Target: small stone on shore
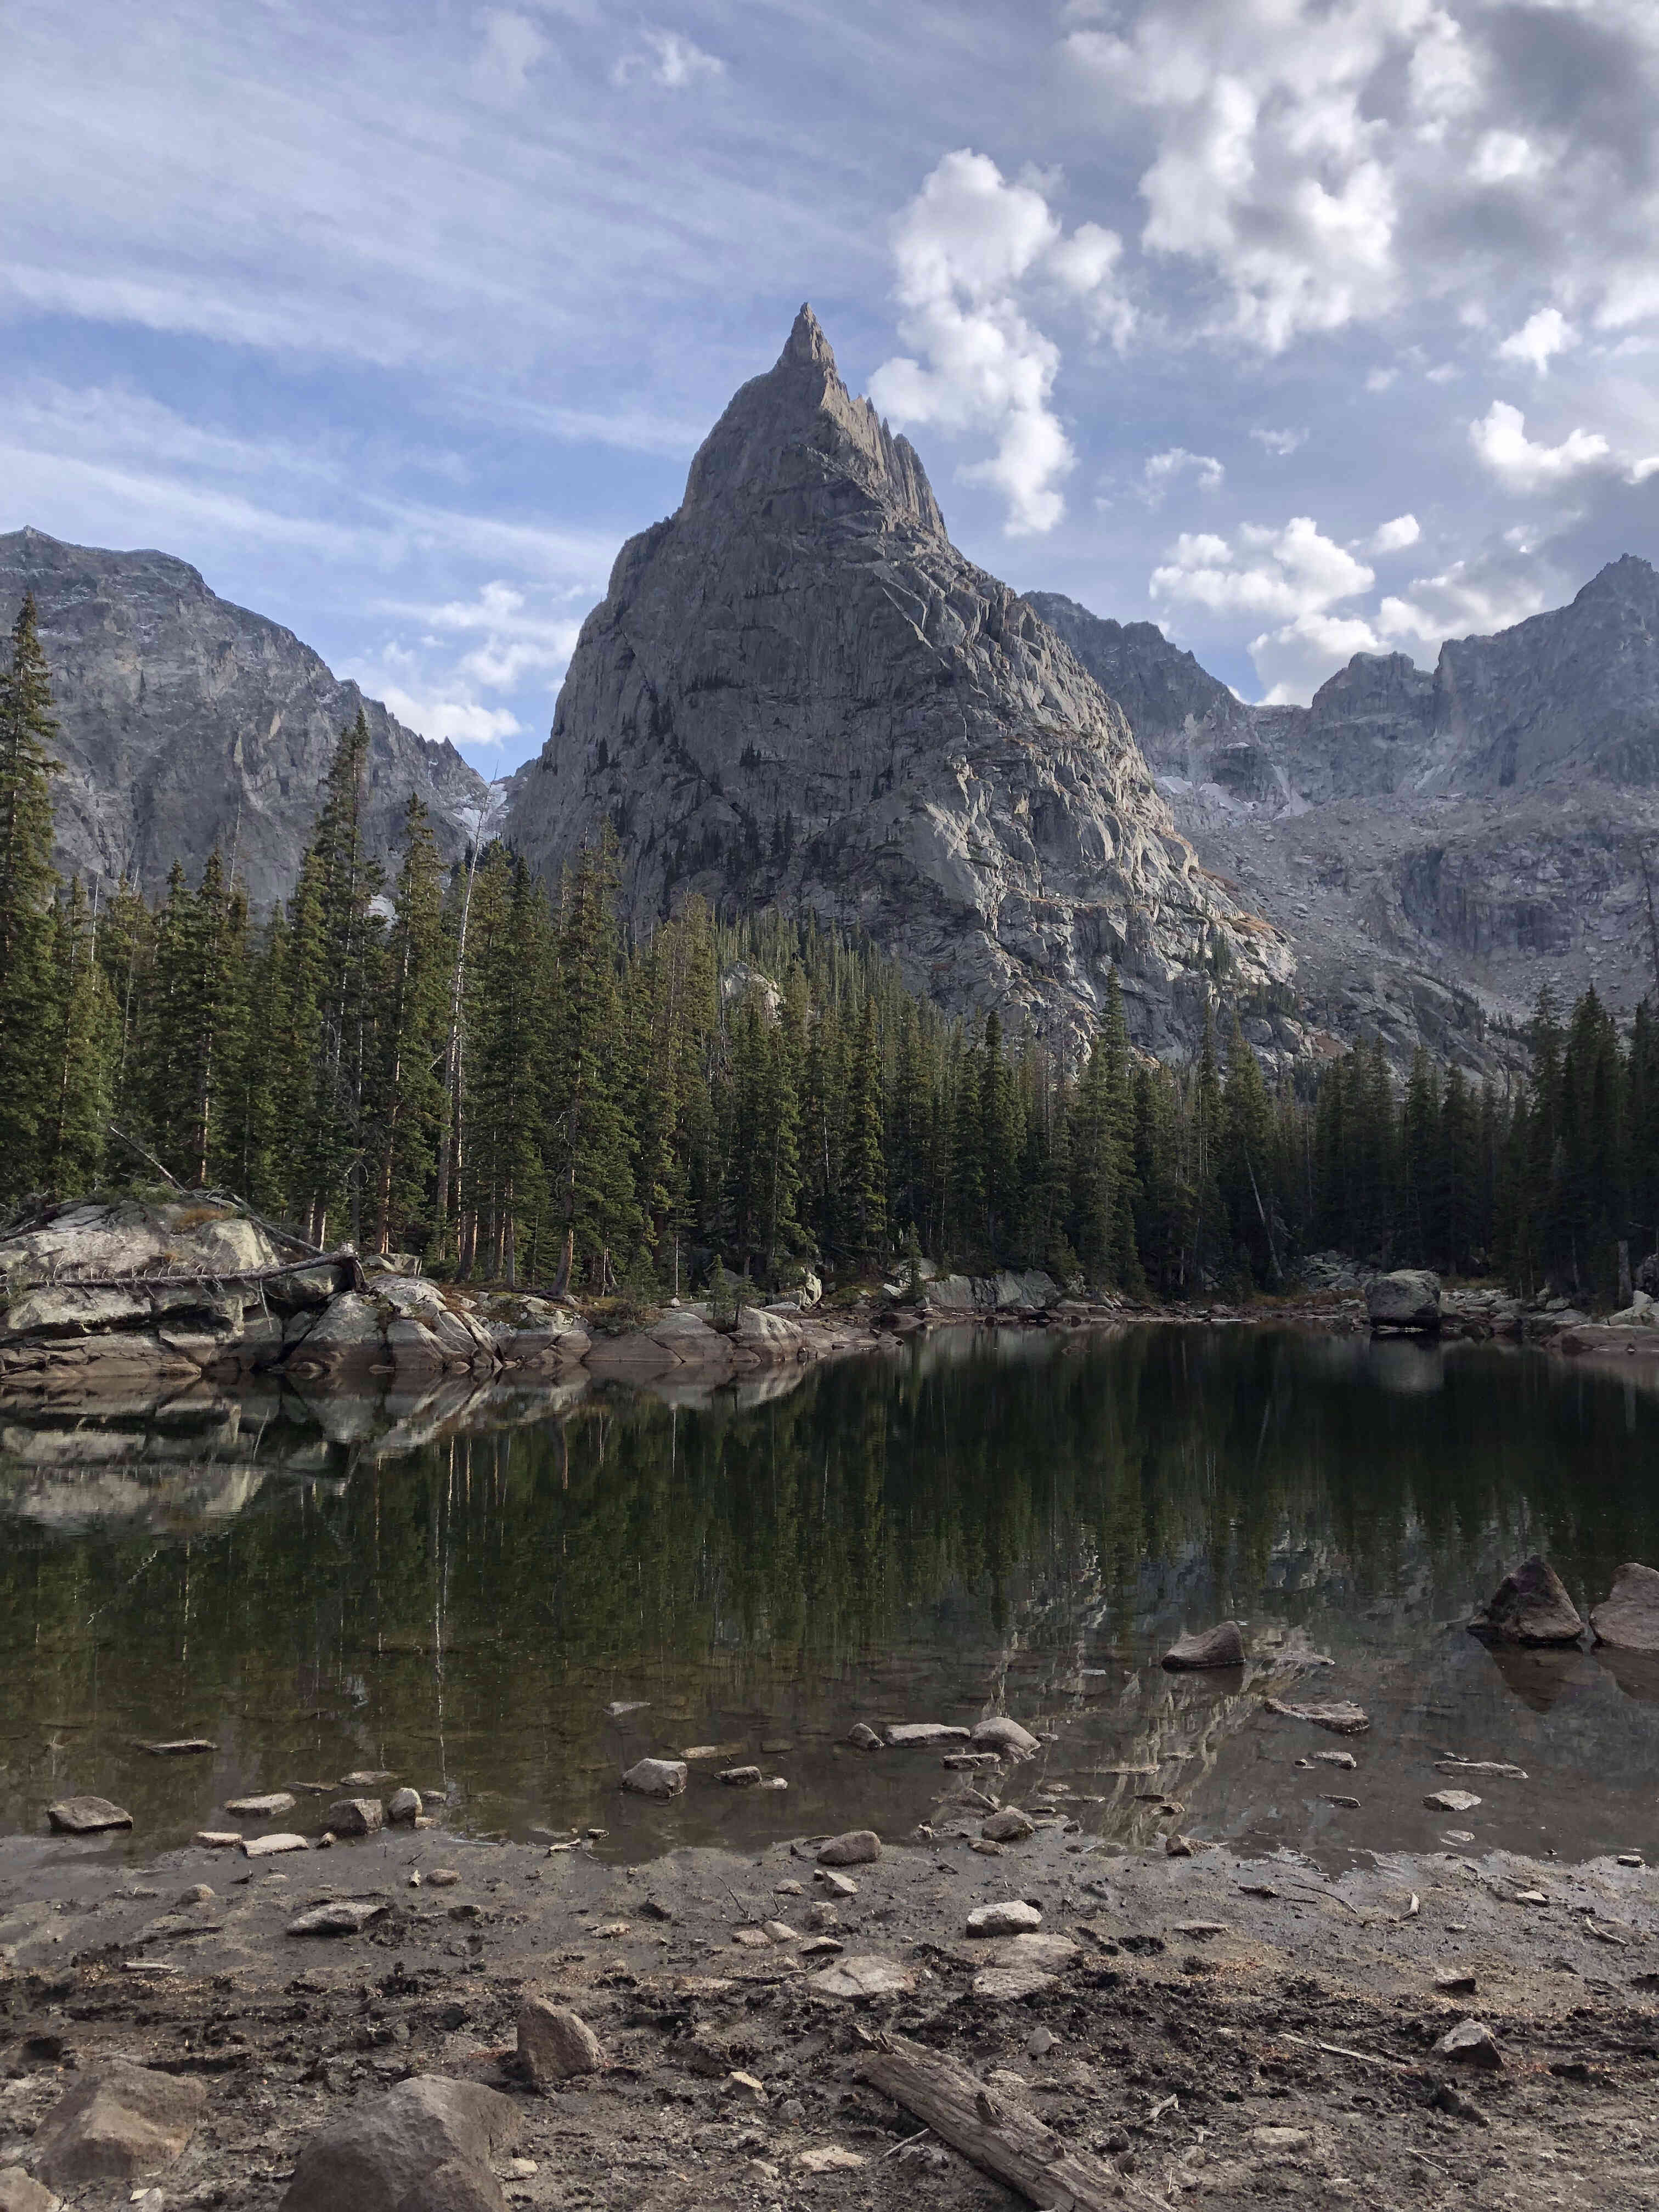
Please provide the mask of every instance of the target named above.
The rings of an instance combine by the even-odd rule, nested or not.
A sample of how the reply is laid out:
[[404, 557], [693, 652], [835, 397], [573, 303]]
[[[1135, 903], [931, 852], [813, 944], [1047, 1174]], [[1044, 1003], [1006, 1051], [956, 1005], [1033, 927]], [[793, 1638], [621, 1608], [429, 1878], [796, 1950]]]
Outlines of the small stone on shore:
[[240, 1832], [203, 1831], [194, 1833], [193, 1840], [196, 1844], [202, 1847], [218, 1850], [234, 1849], [240, 1845], [242, 1839]]
[[1026, 1840], [1036, 1832], [1036, 1825], [1026, 1813], [1016, 1808], [1009, 1808], [994, 1814], [983, 1823], [981, 1833], [985, 1840], [1002, 1844]]
[[1483, 1799], [1470, 1792], [1453, 1789], [1430, 1793], [1423, 1801], [1427, 1809], [1454, 1814], [1468, 1813], [1480, 1806]]
[[1492, 2071], [1502, 2066], [1501, 2054], [1489, 2027], [1472, 2019], [1462, 2020], [1439, 2039], [1434, 2045], [1435, 2056]]
[[982, 1937], [1007, 1936], [1037, 1931], [1042, 1925], [1042, 1913], [1023, 1899], [983, 1905], [969, 1912], [966, 1932], [971, 1936]]
[[1463, 1968], [1441, 1968], [1436, 1970], [1433, 1979], [1436, 1991], [1445, 1996], [1463, 1996], [1474, 1994], [1477, 1987], [1477, 1978], [1474, 1972]]
[[294, 1936], [347, 1936], [356, 1935], [389, 1910], [384, 1902], [364, 1899], [343, 1899], [329, 1901], [304, 1911], [289, 1924], [287, 1933]]
[[857, 1895], [859, 1885], [850, 1876], [832, 1870], [821, 1863], [815, 1878], [832, 1897], [848, 1899]]
[[540, 2087], [600, 2070], [604, 2063], [604, 2050], [598, 2035], [576, 2012], [533, 1996], [522, 2002], [517, 2021], [517, 2050], [521, 2069], [534, 2087]]
[[865, 1829], [847, 1832], [828, 1839], [819, 1845], [816, 1856], [819, 1867], [836, 1868], [875, 1863], [881, 1857], [882, 1847], [878, 1836], [872, 1830]]
[[240, 1839], [240, 1847], [246, 1858], [256, 1859], [296, 1851], [302, 1851], [310, 1848], [306, 1838], [294, 1833], [279, 1832], [264, 1837]]

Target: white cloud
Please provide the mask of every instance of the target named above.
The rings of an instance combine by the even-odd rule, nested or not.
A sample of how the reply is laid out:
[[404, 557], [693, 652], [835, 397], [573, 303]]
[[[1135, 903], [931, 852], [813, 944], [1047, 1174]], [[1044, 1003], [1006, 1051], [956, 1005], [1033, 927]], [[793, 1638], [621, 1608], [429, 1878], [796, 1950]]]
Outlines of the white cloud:
[[1469, 165], [1469, 176], [1480, 185], [1496, 186], [1535, 177], [1547, 166], [1545, 157], [1525, 136], [1509, 130], [1495, 129], [1485, 132], [1476, 143]]
[[1297, 451], [1306, 442], [1308, 433], [1305, 428], [1279, 429], [1262, 427], [1252, 428], [1249, 434], [1267, 453], [1279, 458], [1285, 458]]
[[410, 692], [394, 684], [383, 684], [380, 694], [387, 708], [397, 718], [428, 740], [491, 748], [520, 734], [522, 726], [510, 709], [489, 708], [473, 701]]
[[871, 397], [884, 411], [906, 425], [934, 425], [950, 433], [988, 435], [996, 442], [993, 457], [961, 471], [963, 480], [992, 485], [1006, 501], [1009, 534], [1037, 534], [1054, 527], [1065, 512], [1060, 485], [1074, 464], [1071, 445], [1050, 402], [1060, 358], [1058, 347], [1028, 316], [1025, 295], [1045, 283], [1121, 338], [1127, 336], [1131, 311], [1112, 288], [1121, 242], [1092, 223], [1066, 237], [1036, 182], [1006, 180], [993, 161], [963, 148], [943, 158], [900, 218], [893, 234], [902, 337], [917, 353], [884, 362], [871, 380]]
[[1498, 346], [1498, 357], [1529, 365], [1540, 374], [1547, 374], [1551, 359], [1578, 344], [1579, 334], [1557, 307], [1550, 307], [1534, 312], [1523, 325]]
[[[471, 599], [433, 603], [380, 601], [372, 611], [397, 620], [404, 634], [386, 641], [373, 656], [349, 670], [356, 679], [424, 736], [491, 748], [522, 733], [523, 725], [511, 708], [492, 703], [479, 695], [516, 691], [528, 678], [537, 678], [550, 696], [568, 665], [581, 626], [579, 618], [560, 612], [535, 611], [523, 589], [499, 578], [483, 583]], [[454, 646], [460, 641], [474, 641], [457, 657]]]
[[1344, 605], [1371, 590], [1376, 574], [1369, 565], [1321, 532], [1311, 517], [1300, 516], [1279, 528], [1245, 524], [1232, 540], [1206, 533], [1182, 534], [1149, 580], [1152, 598], [1166, 605], [1199, 606], [1213, 614], [1249, 616], [1268, 624], [1249, 643], [1250, 656], [1264, 684], [1267, 703], [1305, 702], [1316, 687], [1358, 652], [1383, 650], [1382, 640], [1368, 617]]
[[1176, 447], [1150, 456], [1144, 466], [1143, 477], [1147, 492], [1155, 502], [1161, 500], [1164, 493], [1177, 478], [1191, 473], [1200, 491], [1218, 489], [1224, 479], [1224, 466], [1218, 459]]
[[1236, 547], [1217, 535], [1182, 533], [1164, 563], [1153, 570], [1149, 588], [1153, 599], [1200, 605], [1213, 612], [1241, 613], [1294, 622], [1370, 589], [1375, 573], [1340, 544], [1321, 533], [1312, 518], [1300, 515], [1278, 530], [1249, 523], [1239, 529]]
[[1407, 513], [1382, 524], [1368, 542], [1367, 549], [1373, 556], [1385, 556], [1407, 548], [1418, 543], [1421, 536], [1420, 526], [1415, 516]]
[[1611, 451], [1606, 437], [1575, 427], [1559, 444], [1551, 447], [1527, 438], [1524, 414], [1509, 403], [1494, 399], [1486, 415], [1468, 425], [1470, 440], [1480, 461], [1510, 489], [1524, 493], [1564, 483], [1589, 471], [1601, 469], [1608, 461]]
[[619, 58], [613, 71], [614, 81], [622, 85], [641, 75], [662, 88], [678, 90], [726, 76], [726, 61], [702, 49], [680, 33], [661, 28], [646, 28], [642, 33], [642, 50]]
[[472, 65], [471, 79], [475, 92], [486, 100], [507, 103], [516, 100], [526, 90], [529, 71], [547, 51], [548, 42], [529, 17], [509, 10], [492, 9], [484, 15], [484, 46]]
[[[1437, 575], [1415, 578], [1403, 594], [1383, 597], [1376, 618], [1378, 633], [1393, 645], [1407, 647], [1413, 643], [1436, 650], [1448, 636], [1491, 633], [1509, 627], [1538, 611], [1547, 603], [1548, 595], [1536, 575], [1498, 566], [1458, 561]], [[1530, 545], [1513, 549], [1528, 554]]]

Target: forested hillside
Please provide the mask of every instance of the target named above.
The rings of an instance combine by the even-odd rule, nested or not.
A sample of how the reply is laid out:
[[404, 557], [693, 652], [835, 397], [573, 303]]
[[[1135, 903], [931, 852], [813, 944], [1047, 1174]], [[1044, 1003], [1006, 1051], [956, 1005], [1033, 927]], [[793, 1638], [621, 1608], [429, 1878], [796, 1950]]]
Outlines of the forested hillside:
[[1171, 1068], [1131, 1051], [1114, 981], [1102, 1026], [1081, 1059], [1042, 1034], [945, 1018], [868, 945], [779, 913], [722, 926], [696, 898], [643, 942], [618, 930], [610, 840], [582, 850], [553, 895], [499, 842], [446, 869], [419, 800], [410, 802], [395, 874], [365, 855], [362, 720], [342, 733], [292, 898], [259, 915], [215, 853], [194, 884], [178, 868], [155, 906], [126, 886], [100, 910], [52, 874], [51, 681], [26, 602], [0, 684], [0, 1175], [6, 1195], [74, 1192], [163, 1169], [185, 1187], [228, 1188], [324, 1241], [423, 1252], [428, 1268], [510, 1282], [653, 1293], [702, 1282], [714, 1265], [769, 1285], [806, 1262], [847, 1280], [921, 1254], [972, 1269], [1005, 1262], [1163, 1297], [1281, 1285], [1309, 1249], [1564, 1285], [1583, 1297], [1613, 1297], [1620, 1239], [1643, 1253], [1659, 1239], [1659, 1038], [1645, 1004], [1625, 1037], [1590, 994], [1562, 1022], [1546, 1000], [1533, 1026], [1533, 1080], [1503, 1092], [1418, 1061], [1400, 1092], [1376, 1043], [1270, 1085], [1224, 1001], [1188, 1065]]

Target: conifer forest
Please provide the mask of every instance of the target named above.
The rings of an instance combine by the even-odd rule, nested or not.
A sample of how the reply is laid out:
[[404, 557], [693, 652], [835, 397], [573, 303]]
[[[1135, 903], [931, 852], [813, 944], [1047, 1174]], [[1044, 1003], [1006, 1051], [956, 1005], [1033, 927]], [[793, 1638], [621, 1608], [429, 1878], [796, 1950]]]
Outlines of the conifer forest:
[[362, 794], [368, 738], [362, 720], [342, 732], [294, 895], [269, 913], [252, 912], [231, 854], [215, 853], [195, 883], [177, 866], [157, 898], [127, 883], [100, 902], [53, 872], [52, 678], [26, 601], [0, 677], [0, 1173], [9, 1200], [167, 1176], [184, 1187], [229, 1190], [313, 1238], [418, 1254], [436, 1275], [650, 1297], [705, 1284], [714, 1269], [769, 1289], [812, 1268], [834, 1283], [898, 1273], [921, 1257], [966, 1270], [1041, 1266], [1060, 1279], [1161, 1297], [1276, 1290], [1310, 1250], [1492, 1277], [1528, 1292], [1551, 1283], [1604, 1304], [1619, 1293], [1620, 1255], [1659, 1242], [1659, 1042], [1650, 997], [1623, 1035], [1592, 990], [1565, 1012], [1542, 996], [1526, 1041], [1528, 1072], [1500, 1084], [1416, 1058], [1402, 1082], [1375, 1039], [1269, 1081], [1242, 1030], [1251, 1009], [1218, 998], [1193, 1063], [1166, 1067], [1131, 1048], [1117, 986], [1086, 1045], [1006, 1023], [949, 1021], [869, 946], [806, 915], [718, 916], [694, 897], [642, 940], [618, 928], [614, 845], [589, 848], [551, 893], [503, 843], [485, 839], [447, 870], [419, 801], [410, 800], [394, 872], [366, 857]]

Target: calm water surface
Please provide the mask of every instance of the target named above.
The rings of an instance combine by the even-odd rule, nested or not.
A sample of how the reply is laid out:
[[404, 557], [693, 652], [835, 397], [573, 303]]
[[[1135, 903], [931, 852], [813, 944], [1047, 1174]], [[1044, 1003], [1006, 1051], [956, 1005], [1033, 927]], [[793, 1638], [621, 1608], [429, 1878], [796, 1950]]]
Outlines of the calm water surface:
[[[898, 1355], [831, 1365], [769, 1403], [672, 1407], [645, 1396], [596, 1392], [559, 1414], [532, 1399], [418, 1449], [390, 1449], [378, 1408], [331, 1407], [326, 1432], [299, 1401], [272, 1397], [191, 1411], [167, 1426], [99, 1422], [0, 1432], [0, 1830], [39, 1831], [49, 1797], [91, 1790], [134, 1811], [134, 1853], [183, 1840], [232, 1796], [375, 1768], [450, 1794], [452, 1820], [475, 1832], [598, 1826], [619, 1854], [870, 1824], [895, 1838], [943, 1812], [938, 1753], [856, 1753], [842, 1741], [854, 1719], [972, 1721], [994, 1704], [1056, 1737], [1008, 1794], [1060, 1804], [1091, 1833], [1142, 1840], [1167, 1829], [1319, 1852], [1435, 1845], [1446, 1832], [1565, 1856], [1659, 1845], [1659, 1668], [1581, 1653], [1498, 1656], [1462, 1632], [1470, 1609], [1526, 1552], [1545, 1550], [1584, 1608], [1627, 1558], [1659, 1563], [1659, 1398], [1535, 1354], [1245, 1330], [1162, 1328], [1101, 1340], [951, 1331]], [[1176, 1632], [1231, 1613], [1257, 1642], [1299, 1631], [1338, 1663], [1308, 1680], [1307, 1694], [1356, 1698], [1373, 1716], [1352, 1776], [1294, 1763], [1338, 1740], [1268, 1714], [1235, 1676], [1170, 1678], [1155, 1662]], [[1442, 1753], [1518, 1760], [1529, 1780], [1479, 1784], [1481, 1808], [1454, 1820], [1422, 1806]], [[668, 1808], [621, 1796], [622, 1765], [702, 1744], [730, 1747]], [[744, 1758], [788, 1779], [787, 1794], [720, 1786], [714, 1767]], [[200, 1733], [217, 1743], [213, 1758], [156, 1759], [137, 1741]], [[325, 1799], [305, 1800], [282, 1825], [320, 1828]]]

